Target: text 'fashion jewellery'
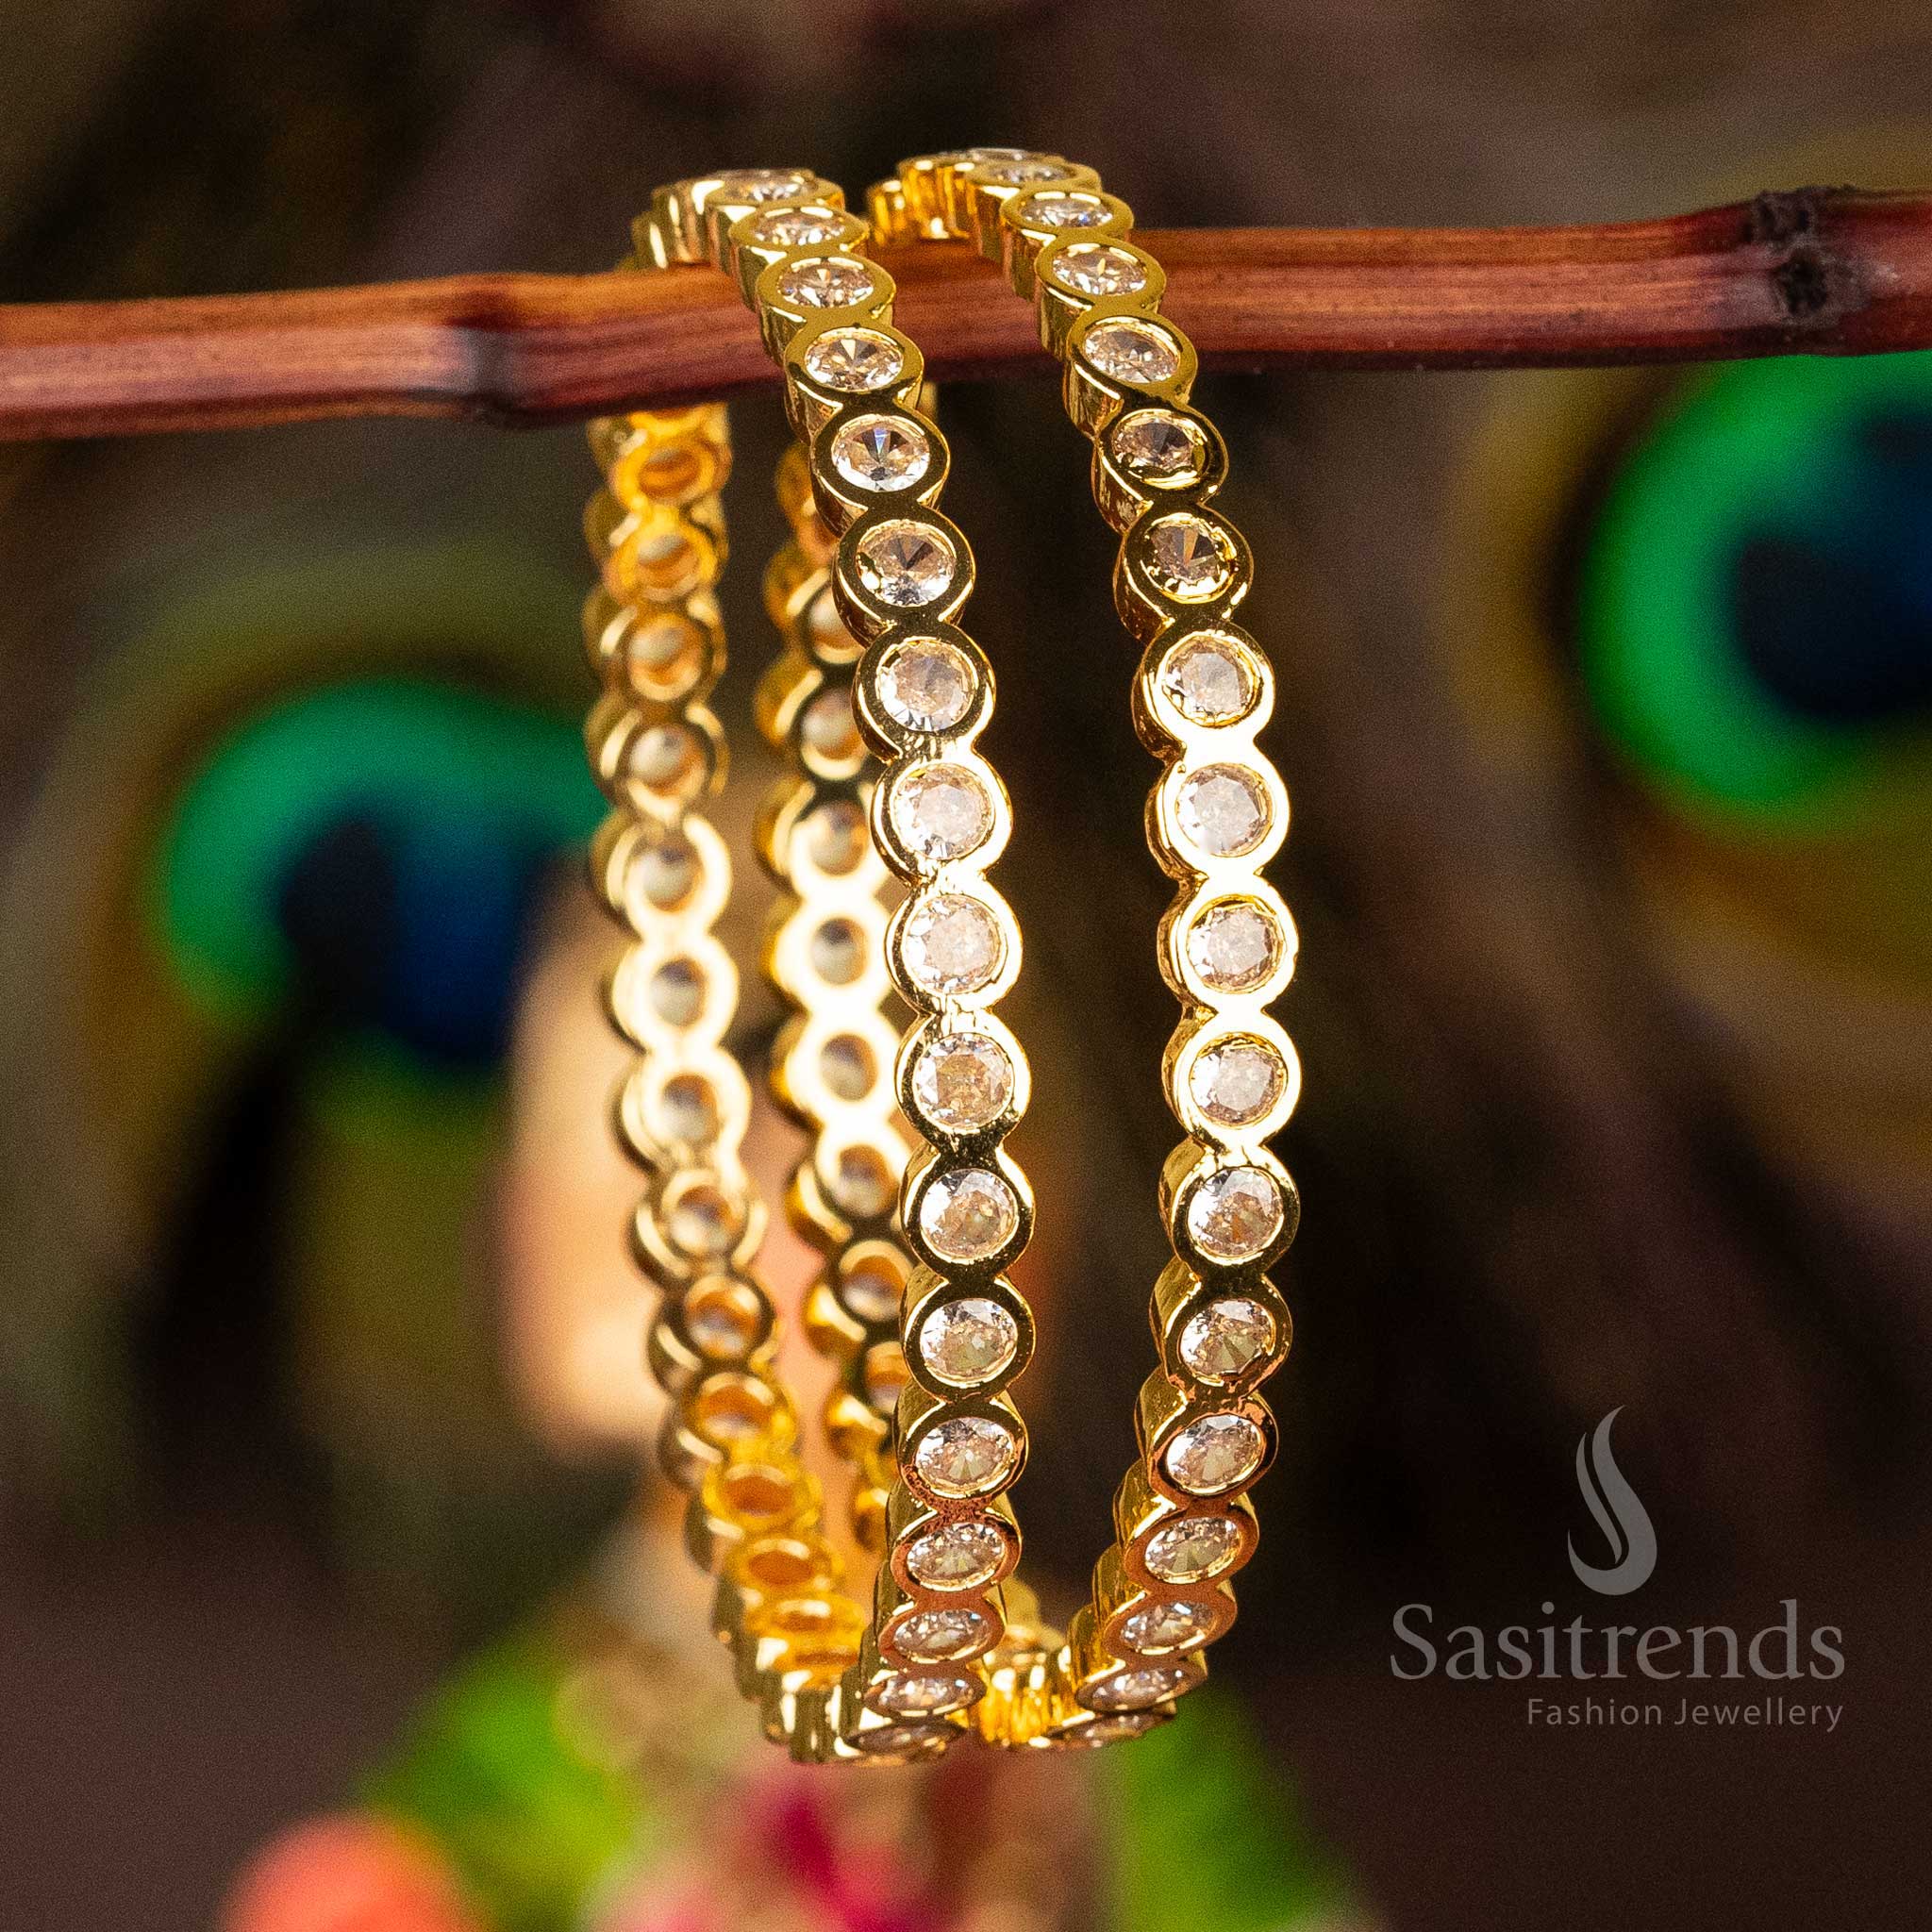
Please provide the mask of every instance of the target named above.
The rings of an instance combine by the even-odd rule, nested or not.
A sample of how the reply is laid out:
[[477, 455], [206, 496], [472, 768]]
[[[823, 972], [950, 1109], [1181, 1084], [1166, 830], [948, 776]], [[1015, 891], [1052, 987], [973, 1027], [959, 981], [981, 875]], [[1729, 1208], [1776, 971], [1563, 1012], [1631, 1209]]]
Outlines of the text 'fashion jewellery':
[[[638, 1257], [662, 1291], [648, 1357], [675, 1403], [663, 1443], [666, 1467], [691, 1491], [691, 1547], [720, 1578], [714, 1620], [771, 1731], [803, 1758], [924, 1757], [971, 1731], [997, 1744], [1091, 1744], [1146, 1728], [1203, 1673], [1196, 1651], [1233, 1617], [1226, 1577], [1252, 1553], [1255, 1519], [1241, 1493], [1266, 1465], [1273, 1422], [1250, 1391], [1287, 1347], [1287, 1312], [1259, 1272], [1291, 1233], [1293, 1191], [1257, 1145], [1292, 1105], [1293, 1056], [1259, 1009], [1288, 977], [1293, 945], [1284, 908], [1252, 875], [1285, 828], [1285, 798], [1250, 741], [1267, 708], [1266, 663], [1225, 617], [1247, 585], [1245, 553], [1202, 504], [1221, 476], [1219, 440], [1184, 408], [1192, 353], [1175, 333], [1176, 367], [1150, 378], [1197, 460], [1178, 485], [1222, 573], [1166, 590], [1174, 546], [1126, 479], [1102, 504], [1128, 530], [1122, 607], [1153, 641], [1136, 708], [1152, 741], [1174, 760], [1150, 817], [1157, 850], [1185, 888], [1163, 929], [1169, 976], [1191, 1008], [1167, 1058], [1176, 1109], [1191, 1133], [1163, 1180], [1177, 1256], [1156, 1292], [1163, 1367], [1142, 1391], [1140, 1459], [1115, 1501], [1118, 1535], [1068, 1642], [1041, 1625], [1016, 1581], [1020, 1534], [1003, 1496], [1024, 1462], [1025, 1432], [1007, 1391], [1031, 1353], [1031, 1315], [1002, 1272], [1024, 1245], [1032, 1212], [1024, 1179], [999, 1146], [1026, 1102], [1025, 1058], [989, 1008], [1018, 972], [1019, 932], [984, 877], [1011, 824], [1005, 791], [974, 748], [993, 694], [986, 660], [954, 622], [972, 588], [971, 552], [934, 507], [946, 472], [945, 443], [917, 408], [922, 363], [891, 321], [892, 287], [834, 188], [799, 170], [721, 175], [661, 191], [638, 229], [639, 267], [709, 259], [739, 279], [785, 373], [789, 411], [804, 449], [781, 467], [780, 492], [796, 532], [766, 583], [787, 645], [760, 691], [760, 723], [794, 759], [759, 820], [762, 855], [786, 890], [766, 968], [794, 1009], [774, 1054], [774, 1091], [816, 1135], [788, 1204], [827, 1261], [807, 1307], [807, 1333], [843, 1371], [826, 1415], [834, 1445], [861, 1468], [854, 1518], [863, 1542], [886, 1544], [869, 1620], [847, 1595], [797, 1443], [797, 1408], [774, 1374], [774, 1309], [752, 1270], [763, 1215], [739, 1158], [750, 1088], [722, 1043], [736, 997], [733, 967], [708, 930], [728, 894], [729, 856], [694, 804], [721, 770], [720, 730], [704, 702], [723, 662], [713, 587], [723, 560], [724, 418], [716, 408], [618, 419], [591, 432], [610, 483], [589, 517], [605, 580], [586, 625], [607, 693], [591, 716], [591, 758], [616, 808], [592, 854], [602, 894], [638, 936], [611, 981], [612, 1013], [644, 1056], [621, 1097], [620, 1130], [652, 1178], [635, 1227]], [[899, 231], [955, 232], [959, 209], [992, 208], [980, 239], [1001, 245], [1004, 194], [1046, 166], [1098, 204], [1085, 170], [990, 149], [914, 166], [880, 205]], [[905, 1170], [898, 1234], [890, 1210], [901, 1153], [882, 1076], [895, 1036], [877, 1011], [884, 963], [920, 1020], [897, 1052], [897, 1098], [925, 1144]], [[909, 891], [886, 923], [874, 847]], [[1120, 409], [1121, 391], [1102, 391], [1075, 419], [1096, 430]], [[885, 766], [871, 784], [853, 713]], [[1243, 798], [1261, 822], [1229, 836]]]

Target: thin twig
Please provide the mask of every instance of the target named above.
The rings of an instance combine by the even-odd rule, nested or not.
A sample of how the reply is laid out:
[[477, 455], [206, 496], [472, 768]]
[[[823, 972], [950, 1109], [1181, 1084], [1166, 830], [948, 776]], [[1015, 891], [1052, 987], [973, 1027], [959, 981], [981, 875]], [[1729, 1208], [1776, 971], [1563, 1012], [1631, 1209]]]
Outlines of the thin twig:
[[[1610, 225], [1484, 230], [1191, 230], [1143, 237], [1172, 274], [1167, 307], [1213, 366], [1227, 368], [1549, 366], [1709, 359], [1795, 352], [1854, 354], [1932, 346], [1932, 195], [1808, 189], [1668, 220]], [[747, 391], [775, 380], [751, 318], [723, 275], [697, 267], [656, 275], [497, 275], [249, 296], [0, 308], [0, 440], [257, 425], [348, 415], [465, 417], [521, 425]], [[1025, 306], [999, 292], [991, 267], [957, 246], [924, 246], [886, 258], [902, 289], [898, 315], [940, 378], [978, 377], [1048, 366]]]

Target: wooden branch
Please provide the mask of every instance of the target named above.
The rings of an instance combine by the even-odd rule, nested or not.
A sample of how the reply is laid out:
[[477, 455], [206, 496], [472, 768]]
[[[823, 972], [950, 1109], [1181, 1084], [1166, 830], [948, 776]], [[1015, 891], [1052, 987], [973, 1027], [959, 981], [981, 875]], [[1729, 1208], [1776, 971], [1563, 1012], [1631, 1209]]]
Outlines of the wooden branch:
[[[1145, 237], [1171, 274], [1168, 308], [1217, 367], [1456, 368], [1640, 363], [1805, 352], [1852, 354], [1932, 346], [1932, 195], [1808, 189], [1664, 221], [1608, 225], [1486, 230], [1194, 230]], [[257, 425], [350, 415], [465, 417], [520, 425], [747, 391], [775, 382], [751, 318], [723, 275], [693, 268], [657, 275], [496, 275], [248, 296], [0, 308], [0, 440]], [[900, 318], [943, 380], [1047, 367], [1027, 308], [1001, 290], [992, 267], [956, 245], [895, 251], [886, 260], [901, 285]]]

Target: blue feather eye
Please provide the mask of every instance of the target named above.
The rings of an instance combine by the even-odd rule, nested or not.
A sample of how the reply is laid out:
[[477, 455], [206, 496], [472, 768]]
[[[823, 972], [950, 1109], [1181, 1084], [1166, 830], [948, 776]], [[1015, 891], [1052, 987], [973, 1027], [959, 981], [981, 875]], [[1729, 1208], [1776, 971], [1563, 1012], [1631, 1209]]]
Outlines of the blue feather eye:
[[1932, 357], [1833, 361], [1797, 358], [1735, 366], [1694, 381], [1635, 443], [1609, 483], [1587, 540], [1576, 611], [1583, 676], [1600, 725], [1652, 784], [1681, 801], [1760, 824], [1867, 826], [1926, 811], [1932, 748]]
[[539, 878], [554, 855], [589, 838], [602, 807], [569, 723], [450, 687], [392, 680], [307, 692], [242, 724], [214, 749], [182, 796], [162, 855], [159, 900], [165, 942], [182, 978], [222, 1008], [259, 1008], [298, 998], [325, 1024], [379, 1034], [439, 1064], [491, 1065], [507, 1044], [527, 920]]

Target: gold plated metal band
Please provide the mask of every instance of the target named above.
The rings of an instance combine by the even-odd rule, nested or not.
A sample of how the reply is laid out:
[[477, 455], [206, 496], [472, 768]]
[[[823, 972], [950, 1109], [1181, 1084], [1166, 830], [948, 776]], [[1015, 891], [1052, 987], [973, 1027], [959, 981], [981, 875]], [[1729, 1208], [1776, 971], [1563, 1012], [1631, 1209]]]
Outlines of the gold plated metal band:
[[1155, 1286], [1151, 1313], [1160, 1363], [1142, 1387], [1136, 1421], [1140, 1455], [1114, 1498], [1116, 1540], [1096, 1569], [1092, 1603], [1075, 1618], [1063, 1659], [1064, 1691], [1120, 1732], [1146, 1724], [1206, 1674], [1201, 1650], [1233, 1622], [1231, 1577], [1251, 1557], [1258, 1531], [1246, 1493], [1273, 1458], [1276, 1425], [1257, 1389], [1286, 1357], [1290, 1313], [1265, 1272], [1291, 1241], [1299, 1208], [1291, 1179], [1265, 1145], [1293, 1110], [1301, 1074], [1291, 1041], [1266, 1010], [1290, 982], [1297, 942], [1286, 907], [1260, 874], [1288, 831], [1288, 798], [1278, 773], [1255, 743], [1273, 706], [1272, 673], [1264, 652], [1233, 619], [1253, 580], [1250, 550], [1212, 501], [1226, 476], [1226, 446], [1190, 399], [1198, 359], [1185, 334], [1160, 314], [1162, 270], [1132, 239], [1132, 212], [1088, 168], [1022, 150], [973, 150], [915, 159], [873, 192], [870, 206], [881, 242], [964, 237], [1004, 266], [1017, 292], [1035, 301], [1043, 341], [1064, 364], [1067, 413], [1092, 443], [1094, 498], [1122, 539], [1113, 582], [1117, 610], [1144, 651], [1132, 689], [1137, 728], [1163, 767], [1148, 804], [1149, 846], [1179, 888], [1158, 936], [1161, 971], [1184, 1008], [1162, 1067], [1169, 1103], [1186, 1136], [1165, 1165], [1159, 1192], [1174, 1257]]

